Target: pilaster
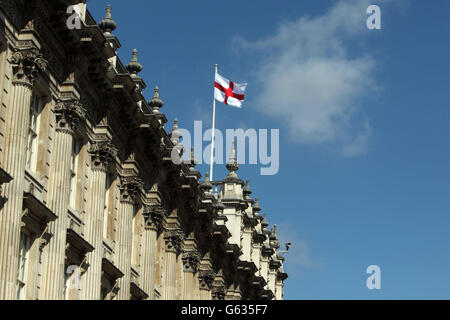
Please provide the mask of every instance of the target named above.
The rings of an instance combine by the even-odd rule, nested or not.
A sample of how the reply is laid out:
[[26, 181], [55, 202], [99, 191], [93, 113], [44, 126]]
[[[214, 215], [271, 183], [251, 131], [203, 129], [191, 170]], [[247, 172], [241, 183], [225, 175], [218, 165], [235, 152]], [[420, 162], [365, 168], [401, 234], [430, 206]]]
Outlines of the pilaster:
[[92, 142], [89, 151], [91, 158], [91, 170], [90, 197], [89, 206], [87, 212], [87, 218], [85, 222], [85, 235], [88, 240], [95, 248], [88, 256], [89, 267], [84, 277], [84, 286], [82, 287], [83, 299], [88, 300], [99, 300], [101, 296], [101, 282], [103, 249], [103, 223], [106, 188], [106, 176], [108, 168], [116, 158], [117, 150], [106, 136], [105, 139]]
[[85, 111], [81, 104], [76, 100], [63, 101], [59, 100], [56, 104], [54, 110], [56, 118], [56, 128], [54, 138], [54, 143], [52, 153], [50, 177], [49, 178], [48, 206], [59, 218], [49, 224], [49, 231], [53, 236], [49, 243], [45, 248], [44, 253], [43, 279], [41, 283], [40, 299], [51, 300], [60, 300], [64, 299], [63, 292], [64, 288], [65, 262], [66, 237], [68, 224], [67, 219], [67, 210], [69, 202], [70, 192], [70, 172], [73, 138], [74, 131], [79, 122], [84, 121]]
[[7, 111], [7, 123], [5, 147], [3, 155], [4, 170], [14, 179], [4, 187], [4, 196], [7, 200], [0, 212], [0, 284], [0, 300], [16, 299], [19, 242], [20, 238], [20, 220], [22, 209], [27, 143], [27, 136], [29, 124], [29, 111], [33, 85], [39, 74], [45, 71], [47, 64], [37, 47], [33, 46], [14, 50], [11, 59], [13, 71], [13, 84], [11, 102], [11, 106]]

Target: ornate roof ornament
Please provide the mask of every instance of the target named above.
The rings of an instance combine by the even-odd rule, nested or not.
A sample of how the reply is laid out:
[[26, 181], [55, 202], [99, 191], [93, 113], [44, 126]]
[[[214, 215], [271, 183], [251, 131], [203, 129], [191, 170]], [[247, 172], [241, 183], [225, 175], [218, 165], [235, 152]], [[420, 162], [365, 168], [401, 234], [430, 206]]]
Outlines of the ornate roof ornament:
[[163, 107], [164, 106], [164, 102], [160, 99], [159, 94], [159, 88], [157, 85], [154, 90], [154, 96], [148, 103], [154, 113], [160, 113], [159, 109]]
[[118, 149], [109, 141], [93, 141], [88, 152], [92, 158], [92, 169], [97, 170], [102, 170], [106, 171], [109, 165], [113, 163], [117, 155]]
[[47, 61], [43, 57], [43, 56], [36, 47], [28, 47], [30, 48], [19, 49], [21, 50], [15, 49], [12, 55], [11, 61], [13, 69], [13, 82], [21, 84], [28, 86], [32, 86], [38, 75], [46, 70], [47, 66]]
[[273, 230], [272, 230], [269, 238], [270, 240], [270, 246], [273, 248], [278, 249], [280, 246], [280, 244], [277, 237], [277, 227], [278, 226], [274, 225]]
[[126, 65], [126, 68], [130, 73], [132, 77], [137, 77], [137, 74], [143, 70], [143, 66], [138, 62], [137, 55], [137, 49], [134, 49], [132, 54], [132, 58], [130, 62]]
[[191, 151], [189, 159], [188, 166], [190, 170], [191, 171], [195, 171], [195, 167], [198, 162], [195, 158], [194, 146], [191, 146]]
[[106, 10], [106, 14], [104, 19], [99, 22], [99, 26], [103, 33], [108, 34], [109, 34], [116, 29], [117, 25], [117, 23], [112, 19], [111, 14], [111, 6], [109, 5], [107, 5]]
[[269, 224], [267, 220], [267, 215], [265, 212], [262, 220], [261, 223], [261, 225], [263, 229], [268, 229], [266, 228], [270, 225]]
[[239, 164], [238, 164], [236, 156], [235, 142], [233, 139], [232, 143], [232, 147], [230, 157], [226, 165], [226, 168], [231, 172], [227, 175], [227, 179], [239, 179], [239, 178], [236, 173], [236, 172], [239, 168]]
[[221, 193], [219, 193], [217, 202], [214, 205], [214, 206], [218, 212], [219, 213], [223, 213], [224, 208], [225, 210], [225, 206], [222, 202], [222, 197]]
[[254, 214], [257, 215], [259, 211], [263, 210], [262, 209], [259, 205], [258, 200], [258, 198], [255, 198], [255, 202], [252, 207], [253, 209]]
[[210, 193], [210, 192], [213, 187], [211, 183], [210, 184], [209, 176], [209, 172], [206, 172], [205, 175], [205, 180], [200, 184], [200, 188], [206, 193]]
[[249, 180], [246, 180], [246, 184], [244, 190], [243, 189], [244, 196], [250, 196], [251, 193], [252, 195], [252, 190], [250, 188], [249, 184]]
[[180, 129], [179, 131], [178, 123], [178, 119], [176, 118], [175, 117], [173, 127], [169, 134], [170, 137], [172, 142], [175, 146], [178, 145], [180, 137], [181, 139], [182, 137], [182, 135]]

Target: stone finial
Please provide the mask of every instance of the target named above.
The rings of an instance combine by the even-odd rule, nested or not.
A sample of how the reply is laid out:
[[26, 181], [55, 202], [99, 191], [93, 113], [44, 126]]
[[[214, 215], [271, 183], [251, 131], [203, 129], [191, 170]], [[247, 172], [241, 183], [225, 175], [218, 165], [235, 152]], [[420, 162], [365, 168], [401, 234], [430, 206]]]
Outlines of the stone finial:
[[188, 166], [191, 171], [195, 171], [195, 167], [198, 162], [195, 158], [194, 146], [191, 146], [191, 151]]
[[259, 207], [258, 198], [255, 198], [255, 202], [252, 207], [253, 207], [253, 210], [256, 215], [259, 211], [261, 211], [262, 210], [260, 206]]
[[249, 185], [249, 180], [246, 180], [246, 184], [244, 189], [243, 191], [244, 195], [249, 196], [252, 192], [252, 191]]
[[107, 5], [106, 10], [106, 14], [104, 19], [99, 22], [99, 26], [103, 33], [108, 34], [109, 34], [116, 29], [117, 25], [117, 23], [112, 19], [111, 14], [111, 6], [109, 5]]
[[270, 246], [273, 248], [278, 249], [280, 246], [280, 244], [278, 240], [277, 233], [277, 227], [278, 226], [274, 225], [273, 229], [270, 235]]
[[233, 139], [232, 143], [232, 147], [230, 157], [226, 165], [226, 167], [230, 172], [227, 177], [228, 178], [238, 178], [236, 172], [239, 168], [239, 164], [238, 164], [236, 156], [235, 142]]
[[175, 117], [173, 127], [169, 134], [170, 137], [172, 142], [174, 145], [178, 145], [180, 138], [182, 138], [182, 135], [180, 129], [179, 131], [178, 123], [178, 119], [176, 118]]
[[222, 213], [225, 208], [225, 206], [222, 202], [222, 197], [221, 193], [219, 193], [217, 202], [216, 202], [214, 206], [219, 213]]
[[134, 49], [132, 54], [132, 58], [130, 62], [126, 66], [127, 69], [130, 73], [132, 77], [137, 77], [137, 74], [142, 71], [143, 67], [138, 61], [137, 57], [137, 53], [138, 53], [137, 49]]
[[209, 176], [209, 172], [206, 172], [205, 175], [205, 180], [200, 185], [200, 187], [204, 192], [209, 193], [210, 191], [213, 187], [211, 183], [210, 182]]
[[158, 113], [160, 112], [159, 109], [163, 107], [164, 103], [160, 98], [159, 95], [159, 88], [157, 85], [154, 90], [154, 97], [149, 101], [149, 105], [154, 113]]
[[261, 225], [263, 229], [268, 229], [266, 228], [270, 225], [269, 224], [267, 220], [267, 215], [265, 212], [262, 220], [261, 223]]

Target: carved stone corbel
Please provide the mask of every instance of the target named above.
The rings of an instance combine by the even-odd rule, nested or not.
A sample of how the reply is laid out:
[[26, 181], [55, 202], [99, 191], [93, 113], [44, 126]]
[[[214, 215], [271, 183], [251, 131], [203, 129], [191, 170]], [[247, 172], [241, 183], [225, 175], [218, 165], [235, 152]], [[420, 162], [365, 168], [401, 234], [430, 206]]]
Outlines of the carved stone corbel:
[[199, 272], [199, 276], [198, 276], [200, 284], [200, 289], [207, 290], [211, 290], [212, 288], [213, 282], [215, 278], [216, 274], [211, 270], [200, 270]]
[[178, 254], [180, 254], [182, 250], [182, 246], [184, 239], [184, 235], [182, 231], [178, 229], [173, 229], [175, 230], [166, 230], [164, 238], [165, 239], [166, 249], [167, 252], [174, 252]]
[[91, 156], [92, 162], [92, 170], [101, 170], [106, 172], [109, 166], [109, 165], [113, 163], [117, 155], [118, 149], [109, 141], [94, 141], [91, 145], [88, 151]]
[[150, 230], [158, 230], [161, 228], [163, 220], [167, 213], [163, 206], [159, 205], [152, 205], [144, 204], [143, 210], [143, 214], [145, 221], [145, 229]]
[[227, 292], [224, 286], [214, 286], [212, 289], [212, 296], [213, 300], [225, 300], [225, 299]]
[[47, 66], [47, 61], [43, 57], [38, 48], [34, 47], [27, 47], [29, 48], [18, 49], [14, 49], [11, 59], [13, 70], [13, 83], [18, 84], [24, 85], [29, 87], [33, 86], [36, 79], [40, 73], [45, 71]]
[[184, 251], [183, 254], [182, 258], [183, 264], [183, 268], [185, 272], [189, 272], [193, 273], [197, 272], [198, 267], [200, 260], [200, 254], [196, 251]]
[[54, 108], [54, 112], [56, 116], [56, 130], [66, 132], [73, 135], [78, 124], [84, 120], [86, 116], [86, 112], [84, 108], [80, 102], [75, 99], [69, 100], [65, 100], [58, 99]]
[[120, 199], [123, 203], [124, 202], [134, 203], [137, 199], [143, 188], [144, 184], [142, 180], [136, 176], [122, 176], [120, 179], [120, 192], [121, 196]]

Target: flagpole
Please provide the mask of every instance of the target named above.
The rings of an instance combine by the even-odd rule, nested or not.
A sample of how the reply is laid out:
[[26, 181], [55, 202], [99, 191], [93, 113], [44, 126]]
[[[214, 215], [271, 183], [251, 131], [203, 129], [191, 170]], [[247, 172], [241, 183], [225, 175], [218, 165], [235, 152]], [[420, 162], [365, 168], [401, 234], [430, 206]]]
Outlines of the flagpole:
[[[213, 110], [212, 129], [212, 137], [211, 152], [210, 171], [210, 181], [213, 181], [213, 158], [215, 138], [215, 118], [216, 100], [214, 94], [213, 97]], [[215, 74], [216, 74], [218, 70], [218, 66], [216, 63], [215, 65]]]

